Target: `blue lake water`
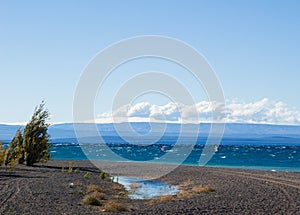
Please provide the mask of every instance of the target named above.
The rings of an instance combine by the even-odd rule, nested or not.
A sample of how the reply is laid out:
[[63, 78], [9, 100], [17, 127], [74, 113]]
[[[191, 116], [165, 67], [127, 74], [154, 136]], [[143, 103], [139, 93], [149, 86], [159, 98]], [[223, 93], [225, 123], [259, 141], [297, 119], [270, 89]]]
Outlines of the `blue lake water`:
[[[119, 176], [121, 177], [116, 177], [115, 176], [114, 181], [119, 183], [123, 185], [128, 192], [129, 190], [129, 198], [134, 199], [149, 199], [160, 196], [165, 195], [175, 195], [179, 192], [179, 187], [177, 186], [167, 184], [162, 182], [143, 179], [130, 177], [125, 177]], [[133, 188], [132, 184], [136, 184], [138, 186], [134, 187]]]
[[[206, 165], [208, 166], [254, 169], [280, 171], [295, 171], [300, 172], [300, 142], [298, 139], [292, 140], [277, 139], [252, 140], [236, 140], [231, 139], [223, 140], [215, 153]], [[188, 156], [182, 163], [184, 165], [199, 165], [199, 158], [203, 150], [205, 142], [199, 141], [188, 155], [184, 155], [185, 148], [189, 145], [188, 142], [175, 147], [174, 141], [165, 141], [150, 145], [135, 145], [117, 141], [106, 144], [91, 144], [87, 143], [81, 146], [77, 143], [53, 143], [51, 150], [54, 159], [71, 160], [88, 160], [87, 156], [93, 160], [117, 161], [109, 155], [113, 153], [127, 160], [137, 162], [154, 162], [158, 159], [160, 163], [176, 163], [176, 157], [179, 161], [183, 156]], [[173, 158], [172, 162], [168, 161], [164, 161], [164, 154], [171, 154]], [[81, 150], [84, 149], [85, 153]]]

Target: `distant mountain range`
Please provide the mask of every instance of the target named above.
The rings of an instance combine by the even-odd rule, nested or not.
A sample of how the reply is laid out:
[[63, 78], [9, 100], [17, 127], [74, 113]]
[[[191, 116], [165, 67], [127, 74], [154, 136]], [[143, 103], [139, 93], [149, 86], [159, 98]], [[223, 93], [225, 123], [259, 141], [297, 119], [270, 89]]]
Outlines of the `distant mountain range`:
[[[224, 138], [231, 139], [261, 139], [272, 138], [278, 140], [283, 139], [295, 139], [299, 144], [300, 136], [300, 126], [275, 125], [257, 124], [237, 124], [234, 123], [230, 124], [226, 124], [224, 135]], [[76, 142], [76, 137], [73, 124], [71, 123], [66, 123], [64, 124], [55, 124], [49, 127], [49, 132], [51, 136], [51, 140], [54, 142]], [[0, 124], [0, 140], [7, 142], [11, 140], [19, 128], [23, 129], [24, 126]], [[118, 137], [118, 134], [115, 129], [113, 124], [96, 124], [102, 136], [111, 137]], [[166, 125], [164, 135], [168, 137], [176, 137], [180, 133], [181, 125], [171, 123]], [[140, 122], [136, 123], [131, 123], [131, 126], [137, 133], [144, 134], [148, 133], [150, 129], [149, 123]], [[205, 138], [208, 136], [211, 124], [207, 123], [203, 123], [199, 125], [199, 138]], [[118, 127], [122, 133], [127, 133], [127, 128], [125, 123], [119, 123]], [[85, 129], [86, 137], [92, 138], [89, 132], [88, 126], [85, 128], [84, 124], [80, 124], [81, 128]], [[155, 128], [159, 130], [164, 128], [165, 124], [155, 123]], [[181, 135], [188, 137], [191, 135], [188, 128], [186, 132]], [[187, 128], [191, 127], [192, 130], [193, 125], [186, 125]]]

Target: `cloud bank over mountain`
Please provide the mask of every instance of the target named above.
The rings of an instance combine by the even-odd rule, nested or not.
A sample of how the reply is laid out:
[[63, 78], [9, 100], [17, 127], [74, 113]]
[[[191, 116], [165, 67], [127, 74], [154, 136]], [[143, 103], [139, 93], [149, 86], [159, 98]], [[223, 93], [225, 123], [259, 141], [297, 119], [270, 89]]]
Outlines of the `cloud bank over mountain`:
[[[266, 98], [265, 99], [250, 103], [246, 103], [235, 101], [229, 101], [224, 105], [216, 102], [202, 101], [194, 105], [187, 105], [170, 102], [164, 105], [156, 105], [146, 102], [142, 102], [132, 105], [128, 104], [123, 106], [111, 113], [105, 113], [99, 114], [96, 120], [97, 123], [115, 122], [122, 122], [126, 121], [137, 122], [148, 122], [146, 121], [178, 123], [183, 122], [187, 123], [208, 122], [212, 122], [212, 114], [214, 114], [214, 122], [237, 123], [256, 123], [279, 124], [283, 124], [300, 125], [300, 111], [287, 105], [282, 102], [273, 102]], [[198, 119], [196, 122], [195, 120], [198, 115]]]

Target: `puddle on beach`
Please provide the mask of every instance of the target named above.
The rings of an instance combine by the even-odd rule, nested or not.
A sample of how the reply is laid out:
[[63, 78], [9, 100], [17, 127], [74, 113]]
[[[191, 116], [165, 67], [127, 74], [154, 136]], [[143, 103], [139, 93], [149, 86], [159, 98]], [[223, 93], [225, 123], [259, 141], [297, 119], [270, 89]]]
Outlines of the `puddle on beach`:
[[119, 183], [123, 185], [128, 192], [129, 190], [129, 198], [134, 199], [149, 199], [160, 196], [167, 195], [175, 195], [179, 192], [179, 188], [178, 186], [170, 185], [166, 183], [137, 178], [119, 176], [114, 178], [114, 181]]

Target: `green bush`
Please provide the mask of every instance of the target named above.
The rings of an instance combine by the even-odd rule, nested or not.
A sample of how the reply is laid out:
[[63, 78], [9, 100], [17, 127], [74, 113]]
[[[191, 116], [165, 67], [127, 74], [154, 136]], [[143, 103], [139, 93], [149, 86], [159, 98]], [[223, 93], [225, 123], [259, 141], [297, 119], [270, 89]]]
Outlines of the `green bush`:
[[21, 130], [17, 131], [13, 139], [10, 143], [6, 152], [5, 159], [4, 158], [5, 165], [9, 165], [12, 170], [18, 162], [21, 164], [25, 163], [28, 166], [33, 166], [34, 163], [41, 162], [46, 162], [51, 158], [49, 151], [50, 151], [49, 134], [47, 133], [49, 125], [45, 122], [49, 117], [49, 112], [44, 109], [45, 105], [44, 101], [37, 107], [36, 107], [33, 115], [29, 123], [27, 123], [23, 131], [23, 135]]
[[106, 176], [105, 172], [101, 172], [100, 174], [100, 178], [103, 180], [104, 180]]
[[66, 172], [65, 167], [62, 167], [61, 172], [64, 173]]
[[23, 132], [19, 129], [10, 143], [7, 150], [5, 150], [1, 142], [0, 147], [0, 166], [4, 163], [5, 165], [9, 165], [12, 171], [17, 163], [23, 164], [24, 163], [28, 166], [33, 166], [34, 163], [41, 162], [47, 162], [51, 156], [49, 152], [50, 151], [50, 147], [48, 129], [49, 125], [45, 122], [49, 118], [49, 114], [48, 110], [45, 110], [45, 104], [43, 100], [42, 103], [37, 107], [36, 107], [33, 115], [29, 123], [27, 123], [23, 131]]
[[5, 161], [5, 165], [9, 165], [11, 171], [13, 170], [15, 166], [18, 162], [22, 162], [22, 160], [24, 156], [24, 152], [22, 144], [23, 144], [23, 139], [22, 134], [20, 130], [17, 130], [17, 131], [14, 137], [10, 143], [7, 150], [6, 151]]
[[45, 105], [44, 100], [35, 110], [30, 122], [25, 126], [23, 134], [23, 143], [24, 157], [24, 161], [27, 166], [33, 166], [34, 163], [41, 162], [47, 162], [50, 158], [50, 152], [49, 154], [50, 147], [48, 130], [49, 124], [46, 123], [46, 121], [49, 117], [49, 112], [45, 109]]
[[84, 176], [85, 179], [88, 179], [90, 175], [89, 171], [88, 173], [87, 171]]
[[69, 166], [68, 173], [72, 173], [73, 171], [73, 169], [72, 162], [69, 162]]
[[3, 145], [1, 141], [0, 142], [0, 166], [2, 166], [2, 164], [3, 164], [5, 160], [5, 156], [6, 152]]

